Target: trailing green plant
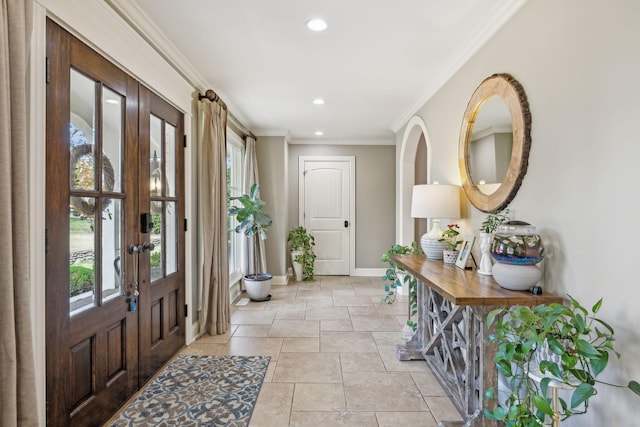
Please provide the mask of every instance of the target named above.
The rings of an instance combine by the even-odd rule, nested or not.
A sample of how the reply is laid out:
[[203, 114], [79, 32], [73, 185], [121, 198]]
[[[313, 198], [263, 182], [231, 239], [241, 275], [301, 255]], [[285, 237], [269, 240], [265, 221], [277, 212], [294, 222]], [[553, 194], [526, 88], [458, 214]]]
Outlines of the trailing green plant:
[[398, 244], [391, 245], [391, 248], [382, 255], [381, 261], [388, 264], [385, 274], [382, 278], [386, 294], [380, 303], [393, 304], [397, 298], [397, 288], [407, 284], [408, 289], [409, 307], [409, 316], [406, 324], [415, 331], [418, 325], [412, 320], [417, 313], [417, 279], [413, 276], [407, 273], [404, 268], [391, 259], [391, 255], [406, 254], [416, 255], [417, 254], [425, 254], [415, 241], [409, 246], [405, 246]]
[[488, 233], [492, 233], [496, 231], [499, 226], [510, 219], [510, 211], [507, 207], [506, 209], [491, 213], [487, 215], [481, 224], [480, 228], [480, 232]]
[[238, 224], [234, 230], [237, 233], [242, 233], [253, 239], [254, 246], [253, 267], [254, 274], [251, 276], [256, 276], [264, 272], [259, 272], [260, 266], [260, 250], [259, 239], [266, 240], [267, 236], [266, 230], [272, 225], [272, 219], [270, 215], [264, 211], [265, 202], [258, 197], [259, 189], [259, 184], [253, 184], [248, 194], [244, 194], [238, 197], [233, 197], [228, 200], [233, 201], [238, 201], [240, 206], [232, 203], [228, 208], [228, 214], [236, 217]]
[[295, 228], [294, 228], [289, 232], [288, 241], [291, 251], [301, 251], [302, 253], [294, 257], [295, 262], [302, 264], [303, 281], [310, 281], [314, 280], [314, 264], [316, 257], [313, 248], [315, 245], [315, 237], [307, 231], [304, 227], [300, 226]]
[[[589, 311], [569, 294], [570, 306], [559, 304], [539, 305], [534, 307], [516, 306], [506, 309], [497, 309], [490, 312], [487, 319], [487, 327], [495, 326], [495, 333], [488, 335], [488, 341], [497, 344], [495, 363], [498, 370], [508, 381], [510, 388], [504, 401], [498, 400], [495, 389], [489, 388], [485, 394], [488, 404], [484, 411], [487, 418], [506, 422], [506, 427], [545, 426], [545, 416], [554, 417], [551, 398], [546, 398], [550, 380], [559, 381], [574, 388], [569, 403], [560, 397], [559, 417], [563, 420], [571, 416], [587, 412], [590, 398], [597, 394], [597, 384], [605, 384], [617, 387], [627, 387], [640, 397], [640, 383], [631, 380], [626, 386], [605, 383], [596, 379], [607, 366], [611, 354], [621, 357], [613, 348], [614, 328], [596, 316], [602, 305], [602, 298]], [[536, 350], [546, 342], [551, 352], [559, 356], [559, 362], [542, 359], [538, 364], [535, 357]], [[544, 377], [539, 383], [528, 377], [532, 368], [538, 369]]]

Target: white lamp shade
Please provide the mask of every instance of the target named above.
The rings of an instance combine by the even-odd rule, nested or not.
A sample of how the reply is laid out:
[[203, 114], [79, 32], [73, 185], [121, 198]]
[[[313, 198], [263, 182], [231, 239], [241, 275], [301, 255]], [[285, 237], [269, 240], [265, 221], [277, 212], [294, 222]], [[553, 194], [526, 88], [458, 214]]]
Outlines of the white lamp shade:
[[455, 185], [435, 184], [427, 184], [425, 185], [414, 185], [413, 190], [411, 212], [411, 217], [416, 218], [460, 218], [460, 187]]

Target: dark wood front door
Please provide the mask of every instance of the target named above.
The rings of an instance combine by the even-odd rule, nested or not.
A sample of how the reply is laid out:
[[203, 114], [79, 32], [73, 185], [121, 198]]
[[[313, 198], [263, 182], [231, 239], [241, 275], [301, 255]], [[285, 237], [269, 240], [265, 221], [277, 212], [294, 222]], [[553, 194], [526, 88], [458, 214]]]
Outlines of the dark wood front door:
[[[144, 88], [134, 79], [53, 22], [47, 21], [48, 84], [47, 89], [46, 300], [47, 358], [47, 420], [49, 425], [98, 425], [114, 413], [184, 342], [184, 233], [184, 182], [182, 137], [183, 133], [182, 115]], [[153, 122], [160, 120], [160, 137], [154, 134]], [[150, 155], [151, 147], [156, 147], [156, 156]]]

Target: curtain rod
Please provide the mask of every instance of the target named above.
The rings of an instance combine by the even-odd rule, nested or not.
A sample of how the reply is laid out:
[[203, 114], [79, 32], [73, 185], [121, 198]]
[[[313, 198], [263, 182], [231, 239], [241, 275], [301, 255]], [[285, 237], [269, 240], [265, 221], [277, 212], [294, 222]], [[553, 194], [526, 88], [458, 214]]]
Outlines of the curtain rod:
[[[206, 99], [210, 100], [212, 102], [219, 102], [224, 110], [228, 110], [227, 106], [217, 94], [216, 92], [211, 89], [207, 89], [204, 95], [199, 93], [198, 98], [199, 100]], [[254, 139], [257, 139], [255, 135], [250, 131], [247, 130], [241, 122], [229, 111], [228, 112], [228, 118], [244, 133], [243, 137], [245, 140], [248, 136]]]

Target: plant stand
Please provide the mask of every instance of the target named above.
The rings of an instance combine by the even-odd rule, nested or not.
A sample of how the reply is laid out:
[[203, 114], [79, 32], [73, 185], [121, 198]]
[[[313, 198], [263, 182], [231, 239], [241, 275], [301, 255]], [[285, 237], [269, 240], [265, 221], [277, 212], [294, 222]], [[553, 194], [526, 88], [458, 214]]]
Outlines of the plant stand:
[[[552, 390], [552, 407], [554, 414], [552, 418], [552, 427], [559, 427], [561, 418], [559, 411], [559, 407], [558, 390], [562, 389], [565, 390], [574, 390], [574, 387], [561, 381], [553, 380], [553, 379], [548, 383], [548, 387]], [[545, 377], [552, 377], [552, 374], [543, 374], [536, 365], [529, 370], [528, 375], [532, 380], [538, 383]]]

